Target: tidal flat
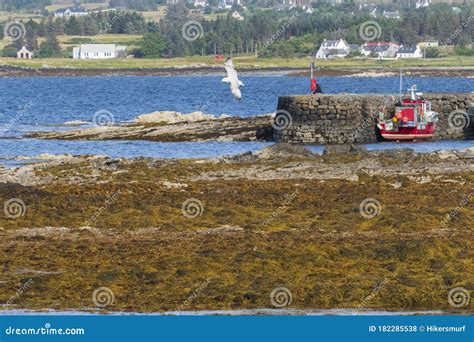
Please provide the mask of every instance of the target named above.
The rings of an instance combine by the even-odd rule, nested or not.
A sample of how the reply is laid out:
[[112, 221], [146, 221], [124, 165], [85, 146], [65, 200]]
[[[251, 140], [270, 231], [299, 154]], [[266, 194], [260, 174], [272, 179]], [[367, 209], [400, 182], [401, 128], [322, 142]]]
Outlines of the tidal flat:
[[[420, 154], [408, 150], [340, 153], [317, 155], [297, 146], [274, 145], [259, 152], [212, 159], [174, 159], [86, 157], [63, 156], [0, 171], [0, 202], [19, 198], [25, 205], [17, 214], [0, 216], [0, 303], [9, 303], [4, 309], [152, 312], [276, 308], [269, 297], [274, 289], [283, 287], [291, 291], [291, 301], [285, 309], [375, 309], [401, 311], [434, 310], [453, 310], [447, 297], [451, 288], [462, 287], [471, 291], [474, 287], [474, 206], [474, 162], [471, 151], [457, 152], [448, 151]], [[114, 300], [105, 307], [98, 307], [93, 300], [94, 290], [105, 286], [113, 292]], [[473, 312], [472, 302], [454, 310], [461, 313]], [[368, 199], [372, 206], [363, 208]]]

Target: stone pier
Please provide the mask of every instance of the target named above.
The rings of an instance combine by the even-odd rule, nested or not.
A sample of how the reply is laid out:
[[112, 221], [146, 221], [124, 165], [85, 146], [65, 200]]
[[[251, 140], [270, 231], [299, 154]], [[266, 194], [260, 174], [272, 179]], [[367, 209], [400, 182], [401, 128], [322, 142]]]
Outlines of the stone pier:
[[[278, 142], [328, 144], [357, 143], [369, 143], [381, 140], [376, 125], [380, 111], [386, 115], [394, 110], [395, 103], [399, 98], [394, 95], [368, 94], [317, 94], [315, 95], [287, 96], [280, 97], [278, 102], [277, 115], [275, 121], [274, 140]], [[472, 108], [474, 104], [474, 93], [454, 93], [452, 94], [424, 94], [425, 98], [431, 100], [433, 109], [439, 113], [439, 121], [435, 139], [474, 139], [474, 113]]]

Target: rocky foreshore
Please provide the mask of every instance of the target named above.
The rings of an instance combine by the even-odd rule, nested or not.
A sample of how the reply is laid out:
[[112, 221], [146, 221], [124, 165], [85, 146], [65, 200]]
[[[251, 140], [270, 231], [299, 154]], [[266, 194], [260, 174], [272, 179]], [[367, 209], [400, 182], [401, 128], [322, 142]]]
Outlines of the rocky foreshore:
[[244, 141], [273, 140], [273, 132], [271, 128], [272, 115], [264, 115], [245, 118], [228, 116], [224, 115], [217, 117], [199, 112], [184, 114], [166, 111], [140, 115], [131, 123], [99, 125], [83, 128], [77, 128], [65, 131], [47, 132], [35, 132], [28, 135], [30, 137], [46, 139], [81, 140], [146, 140], [166, 142], [197, 141]]
[[[78, 68], [69, 66], [59, 67], [55, 67], [45, 64], [40, 67], [24, 67], [5, 65], [0, 65], [0, 77], [53, 77], [96, 76], [176, 76], [180, 75], [193, 76], [224, 75], [225, 71], [221, 65], [212, 66], [210, 65], [192, 65], [184, 67], [163, 67], [155, 68], [151, 67], [141, 68]], [[341, 67], [322, 67], [317, 69], [317, 75], [322, 76], [374, 77], [397, 76], [400, 68], [383, 66], [351, 67], [339, 66]], [[407, 76], [436, 77], [474, 77], [474, 67], [470, 66], [423, 66], [419, 67], [407, 67], [403, 69]], [[309, 76], [308, 68], [278, 67], [274, 66], [270, 67], [249, 66], [245, 66], [238, 69], [241, 75], [282, 75]]]
[[[41, 155], [43, 162], [2, 170], [0, 174], [0, 203], [16, 202], [16, 209], [0, 217], [0, 246], [2, 267], [0, 271], [0, 304], [15, 299], [3, 309], [123, 311], [147, 312], [168, 311], [273, 308], [270, 295], [275, 288], [285, 287], [293, 295], [289, 309], [322, 309], [327, 308], [403, 310], [453, 310], [446, 296], [452, 288], [472, 289], [474, 238], [472, 230], [474, 166], [472, 149], [419, 154], [407, 149], [372, 152], [353, 146], [328, 147], [322, 155], [314, 154], [300, 146], [277, 144], [257, 152], [211, 159], [181, 159], [121, 158]], [[104, 308], [97, 308], [92, 299], [94, 290], [105, 287], [114, 295], [113, 303]], [[453, 309], [461, 313], [472, 313], [473, 303]], [[31, 286], [19, 296], [14, 295], [27, 280]], [[198, 287], [200, 294], [189, 299]]]

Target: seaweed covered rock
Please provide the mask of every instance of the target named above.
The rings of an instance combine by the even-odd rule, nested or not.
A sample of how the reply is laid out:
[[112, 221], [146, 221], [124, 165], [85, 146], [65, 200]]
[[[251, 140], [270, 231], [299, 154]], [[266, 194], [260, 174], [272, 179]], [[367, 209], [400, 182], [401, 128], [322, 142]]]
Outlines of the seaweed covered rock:
[[355, 145], [351, 144], [341, 144], [337, 145], [326, 145], [323, 152], [323, 155], [336, 154], [355, 154], [362, 153], [366, 154], [367, 150], [364, 146]]
[[299, 145], [294, 145], [286, 143], [278, 143], [265, 148], [255, 153], [261, 158], [280, 158], [303, 157], [311, 157], [315, 155], [313, 153], [303, 146]]

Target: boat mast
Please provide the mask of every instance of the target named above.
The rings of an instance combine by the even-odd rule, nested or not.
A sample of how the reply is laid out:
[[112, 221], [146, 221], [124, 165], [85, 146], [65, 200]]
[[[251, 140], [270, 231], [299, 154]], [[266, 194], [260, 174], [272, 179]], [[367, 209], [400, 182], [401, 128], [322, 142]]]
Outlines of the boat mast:
[[402, 92], [402, 68], [400, 68], [400, 73], [399, 88], [399, 95], [400, 101], [403, 95]]

